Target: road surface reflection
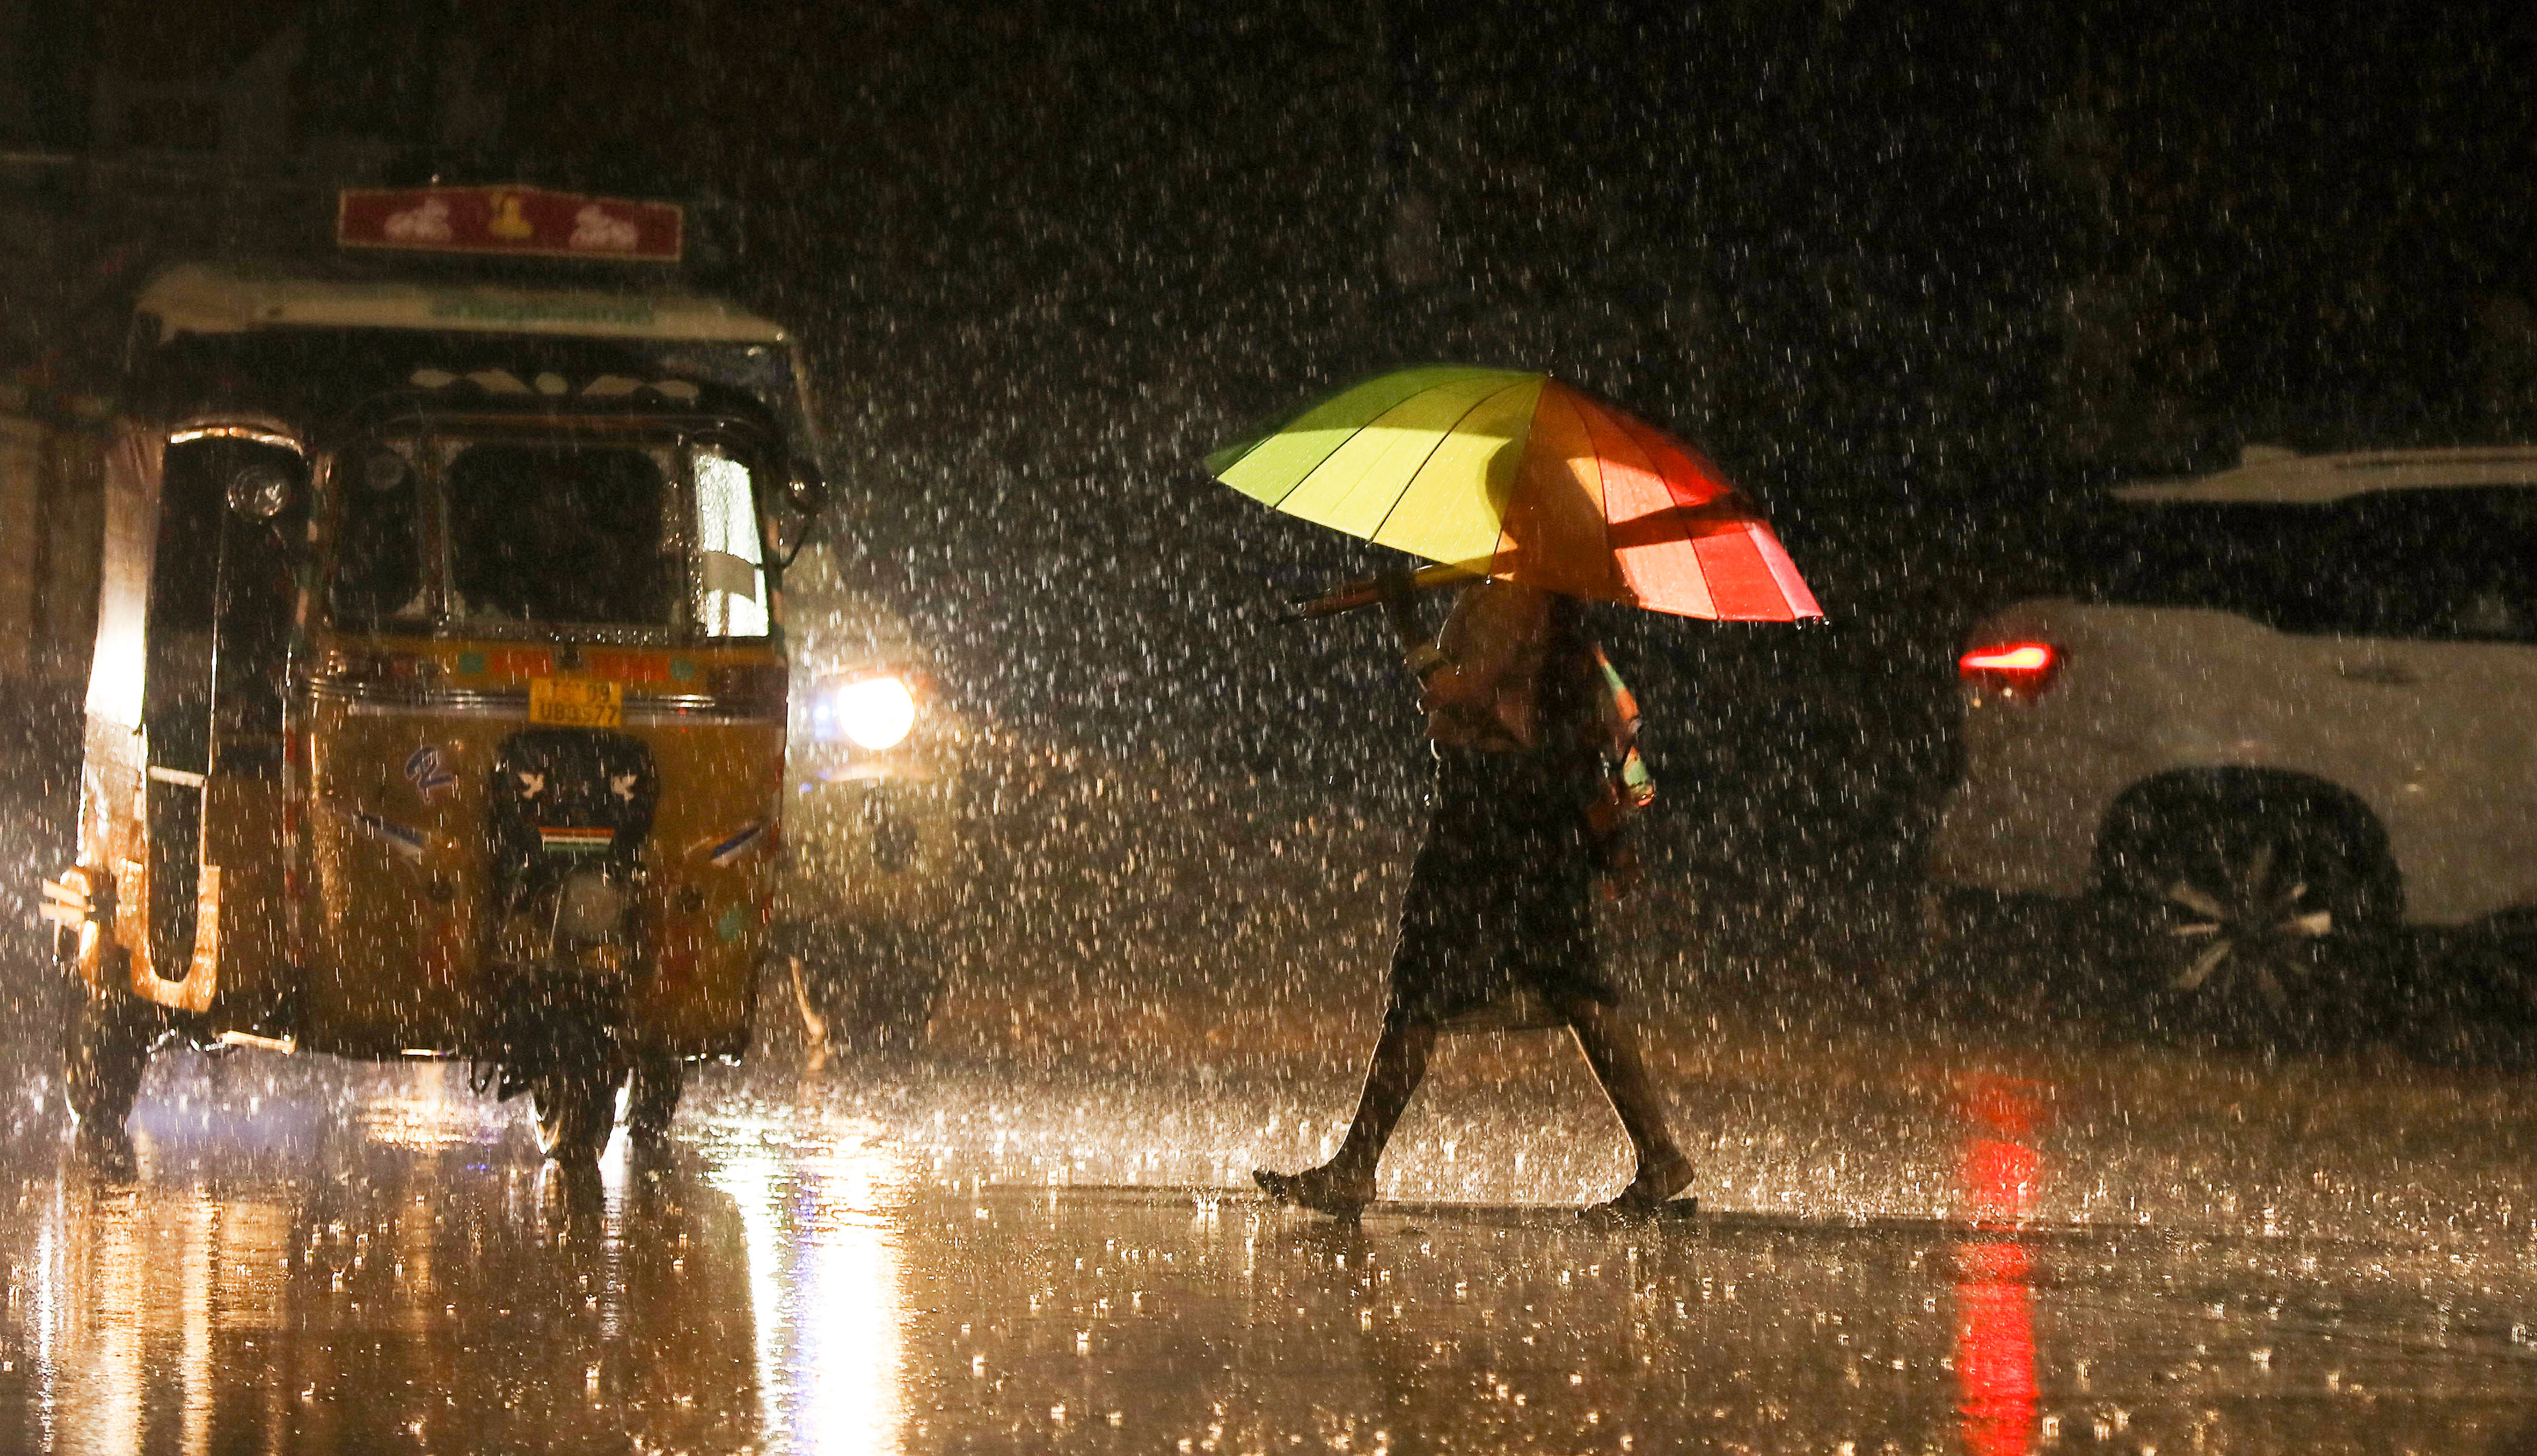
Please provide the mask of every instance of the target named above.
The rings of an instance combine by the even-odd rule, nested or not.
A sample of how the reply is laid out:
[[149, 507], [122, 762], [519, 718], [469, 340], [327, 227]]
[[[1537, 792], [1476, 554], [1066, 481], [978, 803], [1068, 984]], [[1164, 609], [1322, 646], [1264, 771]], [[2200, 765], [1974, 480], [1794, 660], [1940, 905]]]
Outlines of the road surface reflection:
[[2040, 1398], [2029, 1282], [2033, 1270], [2029, 1250], [2014, 1234], [2028, 1220], [2042, 1171], [2042, 1156], [2026, 1141], [2033, 1136], [2041, 1088], [2033, 1083], [1995, 1075], [1978, 1075], [1964, 1081], [1964, 1107], [1971, 1128], [1963, 1155], [1964, 1217], [1976, 1231], [2008, 1236], [1960, 1240], [1955, 1244], [1956, 1370], [1961, 1391], [1963, 1445], [1972, 1456], [2023, 1456], [2030, 1451]]
[[702, 1096], [664, 1167], [630, 1167], [620, 1142], [593, 1177], [540, 1171], [513, 1108], [488, 1108], [435, 1068], [347, 1072], [330, 1101], [199, 1087], [145, 1126], [139, 1178], [99, 1182], [45, 1142], [11, 1147], [19, 1193], [0, 1203], [0, 1448], [108, 1453], [602, 1451], [794, 1452], [1708, 1450], [2040, 1452], [2054, 1449], [2512, 1452], [2535, 1412], [2537, 1274], [2524, 1246], [2477, 1254], [2418, 1243], [2041, 1224], [2032, 1213], [2053, 1182], [2052, 1086], [1992, 1072], [1955, 1075], [1943, 1108], [1959, 1129], [1957, 1207], [1950, 1218], [1831, 1221], [1739, 1211], [1615, 1231], [1584, 1227], [1556, 1207], [1393, 1202], [1350, 1229], [1212, 1188], [1003, 1185], [824, 1093], [792, 1099], [738, 1084]]

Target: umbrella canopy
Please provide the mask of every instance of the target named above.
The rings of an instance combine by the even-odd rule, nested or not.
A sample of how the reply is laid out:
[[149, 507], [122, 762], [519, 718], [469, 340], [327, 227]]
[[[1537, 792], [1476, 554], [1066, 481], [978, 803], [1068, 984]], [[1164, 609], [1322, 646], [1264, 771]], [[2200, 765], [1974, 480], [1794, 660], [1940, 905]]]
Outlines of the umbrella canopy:
[[1705, 455], [1682, 441], [1543, 374], [1435, 364], [1394, 371], [1351, 385], [1266, 433], [1208, 456], [1207, 467], [1220, 480], [1279, 511], [1470, 572], [1571, 595], [1710, 619], [1787, 621], [1823, 614], [1768, 524]]

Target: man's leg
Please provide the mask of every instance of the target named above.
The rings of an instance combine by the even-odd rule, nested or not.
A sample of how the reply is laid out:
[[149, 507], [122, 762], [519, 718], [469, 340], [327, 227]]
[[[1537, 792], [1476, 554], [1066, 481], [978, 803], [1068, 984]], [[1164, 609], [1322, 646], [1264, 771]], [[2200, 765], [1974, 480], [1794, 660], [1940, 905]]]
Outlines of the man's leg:
[[1350, 1213], [1373, 1197], [1377, 1165], [1390, 1136], [1424, 1076], [1437, 1035], [1432, 1027], [1409, 1023], [1396, 1004], [1388, 1008], [1381, 1033], [1369, 1062], [1355, 1114], [1339, 1149], [1328, 1163], [1292, 1175], [1261, 1171], [1254, 1175], [1263, 1188], [1279, 1197], [1328, 1212]]
[[1662, 1109], [1642, 1058], [1635, 1028], [1612, 1008], [1580, 995], [1559, 1007], [1632, 1144], [1638, 1167], [1632, 1182], [1614, 1203], [1655, 1207], [1691, 1182], [1695, 1171], [1666, 1128]]
[[1380, 1158], [1392, 1132], [1425, 1075], [1437, 1035], [1431, 1026], [1408, 1024], [1397, 1006], [1388, 1009], [1382, 1031], [1371, 1057], [1355, 1115], [1337, 1153], [1326, 1166], [1341, 1176], [1362, 1182], [1370, 1191]]

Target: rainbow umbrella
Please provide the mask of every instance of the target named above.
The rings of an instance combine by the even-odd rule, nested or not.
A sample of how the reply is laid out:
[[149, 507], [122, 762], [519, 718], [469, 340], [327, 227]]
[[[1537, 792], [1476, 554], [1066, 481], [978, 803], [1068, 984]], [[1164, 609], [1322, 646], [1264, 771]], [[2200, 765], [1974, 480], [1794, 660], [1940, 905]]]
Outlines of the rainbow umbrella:
[[1275, 510], [1444, 564], [1460, 572], [1705, 619], [1786, 621], [1822, 616], [1821, 609], [1763, 517], [1698, 449], [1546, 375], [1451, 364], [1400, 369], [1351, 385], [1262, 435], [1235, 443], [1206, 458], [1217, 478]]

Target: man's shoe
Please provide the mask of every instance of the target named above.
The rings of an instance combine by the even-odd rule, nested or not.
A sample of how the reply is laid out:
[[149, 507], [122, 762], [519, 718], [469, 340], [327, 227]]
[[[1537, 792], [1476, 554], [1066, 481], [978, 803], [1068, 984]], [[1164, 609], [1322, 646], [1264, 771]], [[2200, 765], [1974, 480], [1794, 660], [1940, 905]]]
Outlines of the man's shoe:
[[1581, 1210], [1581, 1217], [1598, 1222], [1631, 1222], [1665, 1217], [1687, 1217], [1697, 1212], [1697, 1199], [1674, 1197], [1694, 1180], [1695, 1171], [1689, 1160], [1678, 1154], [1658, 1164], [1643, 1166], [1629, 1185], [1613, 1198]]
[[1324, 1167], [1287, 1174], [1268, 1170], [1255, 1170], [1254, 1180], [1272, 1199], [1321, 1212], [1342, 1220], [1355, 1220], [1375, 1193], [1370, 1178], [1360, 1182], [1340, 1178]]
[[1665, 1200], [1650, 1201], [1624, 1194], [1607, 1201], [1579, 1209], [1577, 1216], [1581, 1223], [1604, 1226], [1616, 1226], [1694, 1217], [1698, 1212], [1698, 1200], [1690, 1197]]

